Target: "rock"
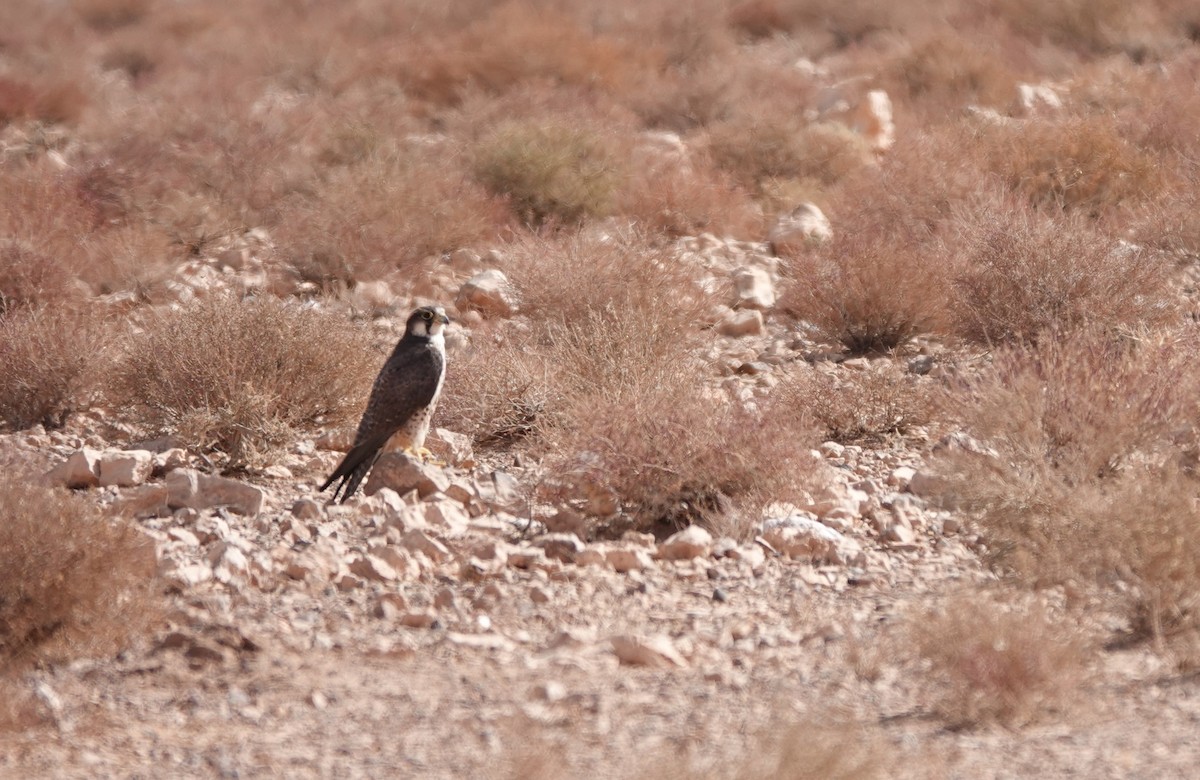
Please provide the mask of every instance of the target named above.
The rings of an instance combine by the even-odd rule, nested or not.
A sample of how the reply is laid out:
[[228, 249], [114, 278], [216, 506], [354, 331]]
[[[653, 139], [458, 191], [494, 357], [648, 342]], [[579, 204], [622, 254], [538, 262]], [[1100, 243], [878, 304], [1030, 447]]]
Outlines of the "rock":
[[168, 529], [167, 534], [171, 539], [189, 547], [200, 547], [200, 542], [197, 536], [190, 531], [184, 528], [177, 527]]
[[195, 563], [191, 564], [176, 564], [169, 566], [163, 571], [163, 575], [166, 580], [179, 589], [190, 588], [211, 581], [213, 577], [213, 569], [206, 563]]
[[532, 543], [544, 551], [547, 557], [569, 563], [573, 562], [578, 554], [584, 550], [584, 544], [574, 533], [552, 533], [541, 536]]
[[473, 451], [470, 437], [439, 427], [432, 430], [426, 440], [426, 447], [438, 458], [452, 465], [463, 465], [474, 462]]
[[377, 597], [373, 610], [373, 615], [378, 618], [389, 620], [394, 620], [408, 611], [409, 607], [406, 599], [400, 593], [383, 593]]
[[399, 621], [401, 625], [411, 628], [425, 628], [430, 629], [439, 627], [439, 622], [436, 614], [431, 611], [421, 611], [409, 612], [400, 617]]
[[555, 514], [544, 521], [548, 531], [556, 533], [568, 533], [583, 537], [588, 529], [588, 522], [585, 516], [569, 507], [561, 507]]
[[165, 482], [168, 492], [168, 504], [171, 509], [189, 508], [199, 510], [217, 507], [226, 507], [237, 513], [253, 517], [260, 511], [265, 498], [265, 492], [260, 488], [228, 478], [204, 474], [192, 469], [176, 469], [166, 476]]
[[907, 466], [901, 466], [892, 470], [887, 479], [887, 484], [902, 490], [910, 484], [916, 473], [914, 468]]
[[764, 525], [763, 538], [772, 548], [789, 557], [811, 559], [816, 562], [846, 565], [853, 563], [862, 553], [861, 545], [856, 541], [825, 525], [807, 513], [795, 513], [786, 517], [768, 520]]
[[1027, 117], [1046, 110], [1051, 112], [1059, 110], [1064, 106], [1058, 91], [1052, 86], [1047, 84], [1035, 84], [1019, 83], [1017, 87], [1017, 94], [1010, 111], [1013, 116]]
[[311, 499], [302, 498], [294, 502], [290, 510], [291, 514], [296, 518], [300, 520], [318, 520], [322, 518], [324, 514], [321, 504]]
[[448, 560], [451, 554], [449, 550], [442, 542], [420, 530], [413, 530], [405, 533], [400, 544], [406, 549], [416, 552], [421, 552], [435, 562]]
[[795, 256], [810, 246], [831, 240], [833, 233], [829, 220], [819, 207], [812, 203], [804, 202], [795, 207], [791, 212], [781, 215], [777, 218], [768, 235], [768, 240], [773, 252], [780, 256]]
[[364, 495], [371, 496], [384, 486], [403, 496], [416, 489], [422, 499], [449, 487], [450, 481], [442, 468], [424, 463], [402, 452], [391, 452], [382, 455], [371, 470], [364, 489]]
[[388, 562], [375, 555], [365, 554], [351, 561], [349, 568], [352, 573], [368, 581], [381, 582], [393, 582], [401, 578], [398, 573]]
[[882, 152], [889, 150], [895, 144], [895, 129], [891, 101], [886, 92], [881, 90], [871, 90], [855, 108], [850, 119], [851, 128], [866, 137], [875, 151]]
[[453, 611], [456, 607], [456, 597], [454, 591], [449, 588], [441, 588], [434, 597], [433, 604], [436, 609]]
[[928, 471], [915, 471], [908, 481], [908, 491], [915, 495], [927, 498], [937, 498], [948, 489], [949, 482], [943, 477]]
[[764, 330], [764, 322], [762, 312], [755, 309], [742, 309], [728, 312], [722, 318], [717, 327], [718, 332], [722, 335], [736, 338], [762, 334]]
[[610, 641], [614, 653], [622, 664], [660, 668], [687, 668], [687, 662], [674, 646], [668, 637], [660, 635], [646, 637], [635, 635], [613, 636]]
[[736, 560], [740, 560], [745, 562], [753, 568], [763, 565], [765, 562], [765, 551], [759, 544], [747, 544], [734, 548], [727, 553], [727, 557]]
[[550, 703], [554, 703], [565, 699], [567, 695], [567, 689], [563, 683], [556, 681], [548, 681], [538, 684], [533, 690], [533, 694], [537, 698]]
[[460, 535], [466, 532], [470, 522], [470, 518], [468, 514], [458, 502], [444, 500], [431, 503], [425, 508], [424, 519], [430, 526], [437, 528], [439, 532], [451, 537]]
[[616, 572], [625, 573], [632, 571], [638, 571], [653, 568], [654, 564], [647, 551], [641, 548], [626, 546], [609, 549], [604, 555], [608, 563]]
[[421, 568], [417, 560], [408, 550], [390, 545], [372, 548], [371, 554], [389, 565], [394, 571], [398, 579], [414, 579], [420, 576]]
[[767, 310], [774, 306], [776, 299], [774, 284], [769, 273], [764, 268], [749, 266], [744, 266], [735, 270], [732, 275], [736, 298], [734, 306], [739, 309], [748, 309]]
[[920, 355], [908, 360], [907, 367], [908, 372], [919, 376], [928, 375], [934, 367], [936, 361], [933, 355]]
[[110, 486], [131, 487], [143, 484], [152, 474], [154, 463], [154, 455], [146, 450], [133, 450], [129, 451], [107, 452], [101, 454], [99, 465], [99, 486]]
[[170, 515], [169, 498], [169, 492], [165, 484], [146, 484], [135, 487], [121, 490], [114, 507], [121, 514], [140, 519]]
[[658, 546], [658, 558], [665, 560], [682, 560], [708, 556], [711, 550], [713, 541], [711, 534], [705, 529], [699, 526], [692, 525], [674, 534]]
[[603, 567], [608, 565], [607, 558], [604, 552], [599, 549], [592, 547], [587, 547], [575, 556], [575, 564], [580, 567], [589, 566], [599, 566]]
[[346, 452], [352, 447], [356, 433], [354, 429], [348, 428], [341, 428], [328, 431], [314, 440], [313, 445], [319, 449], [342, 452]]
[[551, 599], [551, 595], [543, 588], [537, 585], [530, 586], [529, 592], [530, 600], [536, 604], [547, 604]]
[[496, 269], [489, 269], [479, 273], [463, 284], [458, 293], [455, 303], [460, 310], [473, 309], [487, 316], [507, 317], [516, 313], [518, 307], [515, 292], [504, 273]]
[[46, 479], [53, 484], [75, 489], [89, 488], [99, 485], [100, 477], [100, 466], [102, 455], [100, 451], [87, 448], [83, 448], [71, 454], [67, 459], [50, 470], [46, 475]]
[[169, 472], [186, 466], [188, 462], [188, 455], [184, 448], [172, 447], [153, 454], [153, 461], [152, 476], [162, 476]]
[[229, 584], [244, 578], [249, 574], [249, 562], [241, 549], [227, 542], [217, 542], [208, 552], [208, 559], [211, 564], [214, 578], [220, 582]]

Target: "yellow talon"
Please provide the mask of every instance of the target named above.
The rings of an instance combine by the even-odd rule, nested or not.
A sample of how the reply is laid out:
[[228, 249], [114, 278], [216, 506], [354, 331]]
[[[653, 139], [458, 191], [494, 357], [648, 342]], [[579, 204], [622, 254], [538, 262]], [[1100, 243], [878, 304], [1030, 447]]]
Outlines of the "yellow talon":
[[430, 450], [424, 447], [413, 448], [412, 446], [404, 448], [404, 452], [410, 456], [424, 463], [440, 466], [446, 465], [438, 460]]

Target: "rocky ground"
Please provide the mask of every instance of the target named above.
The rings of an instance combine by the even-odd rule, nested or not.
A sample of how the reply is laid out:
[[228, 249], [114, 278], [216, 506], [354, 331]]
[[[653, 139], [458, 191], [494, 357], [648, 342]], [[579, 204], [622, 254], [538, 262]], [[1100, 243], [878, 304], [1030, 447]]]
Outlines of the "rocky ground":
[[[929, 682], [905, 644], [904, 633], [922, 611], [964, 586], [990, 581], [969, 523], [930, 502], [929, 455], [954, 437], [919, 428], [869, 447], [822, 443], [810, 501], [776, 507], [751, 539], [721, 538], [695, 525], [663, 539], [632, 531], [615, 540], [589, 541], [578, 516], [533, 505], [523, 489], [537, 474], [526, 459], [473, 452], [466, 436], [440, 428], [431, 439], [436, 465], [388, 455], [375, 469], [363, 495], [337, 506], [315, 491], [347, 445], [345, 430], [302, 440], [268, 468], [232, 478], [165, 439], [119, 450], [120, 433], [103, 416], [91, 414], [54, 433], [37, 429], [3, 437], [5, 463], [38, 471], [137, 523], [156, 541], [161, 571], [171, 591], [169, 613], [150, 641], [120, 656], [30, 673], [21, 684], [36, 693], [44, 725], [0, 734], [0, 773], [6, 776], [601, 777], [1186, 777], [1194, 774], [1200, 701], [1193, 678], [1179, 678], [1143, 645], [1104, 653], [1101, 669], [1079, 683], [1057, 713], [1023, 729], [954, 729], [935, 713]], [[777, 271], [767, 247], [700, 238], [682, 242], [680, 251], [712, 288], [728, 285], [733, 306], [720, 312], [710, 356], [723, 381], [749, 401], [791, 365], [812, 365], [834, 377], [891, 365], [935, 380], [946, 368], [936, 345], [899, 356], [844, 361], [769, 317]], [[443, 283], [458, 286], [460, 309], [504, 313], [503, 280], [477, 256]], [[395, 321], [379, 320], [380, 337], [394, 338]]]

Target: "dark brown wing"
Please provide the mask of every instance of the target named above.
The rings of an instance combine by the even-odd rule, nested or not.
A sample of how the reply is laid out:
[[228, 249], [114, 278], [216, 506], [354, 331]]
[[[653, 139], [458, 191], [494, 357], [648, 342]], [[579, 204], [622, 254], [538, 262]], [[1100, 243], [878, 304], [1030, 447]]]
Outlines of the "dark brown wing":
[[366, 410], [359, 424], [354, 445], [320, 490], [324, 491], [337, 480], [341, 480], [334, 494], [334, 500], [346, 501], [356, 490], [379, 456], [381, 449], [394, 434], [402, 429], [412, 417], [433, 402], [444, 368], [444, 359], [438, 351], [423, 341], [411, 340], [406, 336], [397, 346], [375, 380]]

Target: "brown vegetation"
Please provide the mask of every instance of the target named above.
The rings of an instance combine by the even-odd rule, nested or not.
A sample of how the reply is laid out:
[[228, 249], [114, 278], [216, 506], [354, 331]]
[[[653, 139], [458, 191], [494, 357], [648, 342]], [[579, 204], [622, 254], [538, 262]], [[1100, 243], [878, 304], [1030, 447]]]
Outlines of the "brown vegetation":
[[0, 484], [0, 644], [0, 660], [7, 669], [34, 661], [47, 662], [110, 654], [126, 646], [155, 619], [154, 580], [156, 565], [153, 542], [132, 526], [104, 518], [82, 498], [34, 486], [10, 477]]
[[270, 298], [239, 300], [231, 296], [215, 296], [176, 311], [150, 314], [139, 333], [133, 334], [114, 371], [109, 400], [154, 432], [173, 435], [198, 452], [222, 452], [239, 465], [289, 441], [294, 429], [348, 421], [358, 414], [380, 360], [363, 349], [362, 333], [342, 318], [323, 311]]
[[1198, 616], [1194, 593], [1200, 580], [1200, 551], [1195, 550], [1199, 517], [1193, 501], [1197, 375], [1191, 359], [1195, 346], [1195, 334], [1187, 333], [1163, 339], [1124, 340], [1102, 335], [1079, 335], [1000, 352], [988, 372], [961, 389], [952, 403], [961, 409], [962, 422], [980, 445], [969, 450], [950, 448], [941, 464], [949, 478], [948, 495], [976, 514], [994, 564], [1038, 586], [1069, 584], [1120, 604], [1135, 636], [1194, 639]]
[[97, 317], [59, 308], [42, 307], [20, 310], [0, 316], [0, 419], [8, 429], [19, 430], [40, 424], [48, 428], [61, 427], [73, 412], [86, 408], [105, 377], [108, 362], [106, 337]]
[[934, 710], [953, 728], [974, 727], [994, 722], [1017, 728], [1072, 703], [1085, 672], [1084, 644], [1063, 615], [1055, 615], [1039, 604], [1017, 605], [999, 602], [989, 593], [980, 591], [952, 596], [938, 608], [914, 618], [908, 628], [909, 638], [919, 658], [927, 663]]

